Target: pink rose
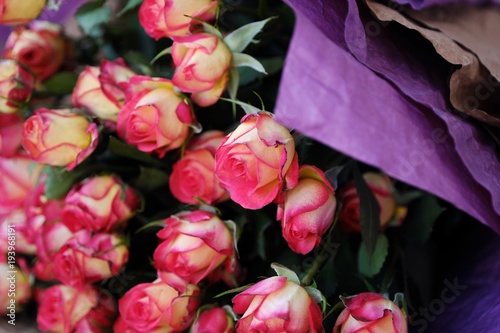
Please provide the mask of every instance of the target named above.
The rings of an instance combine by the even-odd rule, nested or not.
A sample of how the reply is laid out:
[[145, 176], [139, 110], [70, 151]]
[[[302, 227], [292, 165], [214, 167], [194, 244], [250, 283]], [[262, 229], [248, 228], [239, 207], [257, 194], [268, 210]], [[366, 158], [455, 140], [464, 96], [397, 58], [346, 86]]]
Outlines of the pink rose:
[[[18, 315], [24, 305], [30, 300], [32, 293], [28, 275], [24, 270], [17, 266], [11, 267], [11, 265], [6, 262], [0, 262], [0, 315], [7, 315], [7, 320], [15, 318], [16, 312]], [[2, 253], [3, 260], [6, 254]], [[11, 302], [15, 299], [15, 303]]]
[[282, 190], [293, 188], [298, 182], [298, 160], [295, 150], [294, 140], [287, 129], [273, 120], [270, 114], [262, 112], [258, 114], [251, 114], [243, 117], [239, 126], [223, 140], [215, 156], [215, 173], [222, 187], [229, 191], [231, 199], [247, 209], [259, 209], [272, 202]]
[[165, 227], [156, 234], [161, 240], [153, 256], [155, 266], [161, 273], [161, 278], [168, 283], [175, 283], [180, 278], [188, 282], [196, 284], [221, 265], [225, 263], [229, 266], [234, 255], [234, 240], [231, 233], [222, 220], [213, 214], [205, 211], [193, 211], [180, 213], [165, 220]]
[[88, 66], [80, 73], [77, 83], [72, 94], [72, 103], [75, 107], [84, 108], [101, 119], [116, 122], [118, 113], [125, 103], [125, 88], [130, 77], [136, 75], [130, 68], [129, 69], [121, 58], [113, 61], [103, 60], [100, 67]]
[[119, 323], [114, 325], [114, 333], [131, 332], [182, 332], [189, 326], [193, 319], [197, 308], [199, 304], [198, 296], [200, 291], [196, 285], [190, 284], [181, 289], [177, 290], [160, 279], [153, 281], [155, 282], [138, 284], [128, 291], [119, 301], [119, 308], [120, 316]]
[[194, 25], [199, 25], [199, 21], [192, 18], [204, 21], [212, 21], [215, 17], [217, 10], [218, 0], [145, 0], [142, 4], [139, 11], [139, 17], [140, 23], [143, 27], [148, 35], [157, 40], [163, 37], [184, 36], [188, 35]]
[[21, 253], [31, 255], [36, 254], [36, 246], [32, 235], [33, 233], [28, 224], [25, 212], [21, 207], [4, 214], [0, 214], [0, 252], [5, 253], [8, 248], [8, 233], [9, 228], [15, 229], [15, 249], [19, 254]]
[[215, 104], [219, 99], [226, 87], [229, 77], [228, 71], [231, 65], [232, 57], [231, 51], [221, 39], [214, 35], [207, 33], [198, 33], [191, 36], [175, 38], [172, 47], [172, 58], [176, 68], [172, 81], [182, 92], [191, 92], [191, 99], [198, 105], [203, 107]]
[[80, 183], [76, 184], [67, 195], [64, 201], [65, 205], [62, 211], [61, 218], [68, 228], [74, 232], [83, 229], [96, 232], [108, 232], [119, 229], [123, 229], [126, 223], [135, 213], [139, 207], [140, 203], [139, 198], [135, 191], [116, 176], [112, 175], [104, 175], [89, 178]]
[[181, 147], [189, 134], [190, 126], [196, 121], [191, 107], [183, 95], [175, 91], [172, 83], [168, 79], [153, 78], [142, 76], [135, 76], [131, 78], [127, 93], [127, 102], [118, 115], [117, 126], [117, 133], [129, 144], [135, 146], [140, 150], [148, 153], [155, 152], [162, 158], [168, 151]]
[[279, 204], [278, 209], [277, 219], [281, 220], [283, 236], [293, 251], [302, 254], [308, 253], [319, 245], [322, 236], [332, 224], [336, 205], [336, 200], [334, 190], [322, 171], [314, 166], [304, 165], [300, 167], [298, 184], [292, 189], [284, 193], [283, 202]]
[[369, 332], [400, 333], [406, 333], [408, 330], [405, 316], [399, 308], [392, 302], [379, 294], [367, 292], [346, 298], [341, 299], [346, 307], [338, 317], [334, 328], [333, 333], [346, 333]]
[[96, 124], [92, 123], [85, 117], [71, 112], [71, 109], [51, 110], [43, 108], [37, 110], [33, 115], [28, 118], [24, 124], [23, 137], [23, 146], [29, 154], [32, 159], [40, 163], [47, 164], [54, 166], [66, 166], [68, 170], [72, 169], [90, 155], [96, 148], [98, 141], [98, 130]]
[[76, 325], [74, 333], [108, 333], [112, 327], [114, 322], [114, 319], [117, 313], [115, 302], [113, 298], [109, 293], [99, 289], [98, 294], [98, 300], [97, 305], [90, 310]]
[[5, 43], [4, 57], [18, 60], [30, 69], [35, 74], [38, 81], [42, 81], [54, 74], [62, 64], [66, 56], [67, 43], [65, 38], [62, 34], [62, 27], [56, 24], [45, 21], [33, 21], [26, 27], [20, 27], [12, 32]]
[[192, 204], [198, 203], [200, 199], [209, 204], [214, 204], [229, 199], [229, 195], [225, 190], [220, 187], [219, 182], [214, 173], [214, 157], [206, 148], [192, 151], [186, 151], [184, 156], [173, 165], [173, 170], [170, 177], [169, 184], [170, 189], [174, 197], [183, 203]]
[[[34, 83], [34, 77], [28, 70], [17, 61], [10, 59], [0, 59], [0, 114], [5, 119], [1, 120], [2, 125], [14, 122], [15, 116], [8, 118], [1, 113], [13, 113], [19, 110], [20, 107], [29, 102], [32, 94]], [[2, 145], [4, 145], [4, 136], [2, 133]], [[3, 150], [1, 145], [0, 148]]]
[[27, 23], [32, 20], [39, 16], [46, 4], [46, 0], [25, 0], [21, 1], [15, 0], [0, 0], [0, 24], [5, 25], [19, 25]]
[[219, 130], [210, 130], [202, 133], [202, 134], [194, 136], [190, 141], [186, 149], [189, 150], [207, 149], [214, 157], [217, 150], [225, 136], [224, 132]]
[[191, 327], [190, 333], [235, 333], [234, 325], [234, 321], [232, 317], [222, 308], [218, 307], [214, 307], [204, 311], [200, 313]]
[[7, 157], [13, 157], [19, 149], [21, 145], [22, 138], [23, 120], [18, 114], [4, 114], [0, 113], [0, 156]]
[[[363, 174], [363, 177], [376, 198], [380, 208], [380, 228], [382, 229], [386, 227], [390, 221], [394, 218], [403, 220], [404, 214], [403, 210], [398, 209], [390, 180], [387, 176], [371, 172]], [[349, 232], [361, 232], [360, 219], [360, 202], [354, 182], [339, 190], [342, 203], [342, 208], [339, 220], [343, 229]]]
[[54, 221], [59, 221], [61, 216], [61, 212], [65, 201], [58, 199], [48, 199], [45, 194], [45, 175], [42, 175], [38, 180], [38, 184], [31, 192], [25, 205], [25, 210], [27, 219], [27, 223], [30, 229], [36, 234], [44, 224]]
[[129, 251], [122, 238], [115, 234], [110, 234], [100, 233], [92, 235], [90, 231], [82, 230], [73, 235], [59, 250], [54, 256], [53, 263], [54, 276], [60, 281], [65, 284], [73, 286], [82, 286], [107, 279], [118, 274], [122, 267], [127, 263], [128, 259]]
[[324, 332], [322, 325], [322, 314], [318, 305], [311, 297], [303, 287], [291, 281], [288, 281], [286, 277], [276, 276], [261, 281], [235, 296], [233, 299], [233, 308], [236, 314], [243, 314], [236, 324], [236, 333], [256, 332], [319, 333]]
[[97, 305], [98, 301], [97, 291], [91, 287], [81, 288], [75, 288], [70, 286], [58, 284], [51, 287], [44, 291], [40, 298], [40, 302], [38, 308], [37, 319], [38, 327], [43, 331], [49, 331], [53, 333], [61, 333], [72, 332], [75, 328], [78, 322], [88, 314], [91, 309]]

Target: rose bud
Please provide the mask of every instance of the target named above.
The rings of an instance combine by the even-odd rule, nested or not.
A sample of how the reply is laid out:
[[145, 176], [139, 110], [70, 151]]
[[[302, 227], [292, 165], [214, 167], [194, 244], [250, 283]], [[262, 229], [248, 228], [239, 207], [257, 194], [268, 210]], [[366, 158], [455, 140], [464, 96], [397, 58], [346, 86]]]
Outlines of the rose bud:
[[[34, 78], [32, 74], [17, 61], [10, 59], [0, 59], [0, 115], [3, 113], [13, 113], [19, 110], [19, 108], [28, 102], [32, 94], [34, 83]], [[2, 120], [2, 124], [15, 122], [13, 117]], [[5, 145], [3, 135], [2, 133], [2, 145]]]
[[219, 182], [214, 173], [214, 157], [206, 148], [193, 151], [186, 151], [184, 156], [173, 165], [173, 170], [170, 177], [169, 184], [170, 190], [175, 198], [181, 202], [188, 204], [193, 204], [198, 203], [200, 199], [209, 204], [214, 204], [229, 199], [229, 195], [225, 190], [220, 187]]
[[210, 130], [204, 132], [201, 134], [193, 137], [186, 148], [186, 150], [192, 150], [192, 151], [200, 149], [205, 149], [209, 151], [214, 157], [217, 150], [225, 136], [224, 132], [217, 130]]
[[73, 237], [73, 233], [60, 221], [54, 220], [50, 220], [44, 222], [37, 234], [35, 241], [37, 249], [37, 261], [34, 267], [34, 273], [37, 278], [44, 281], [55, 280], [56, 278], [53, 272], [53, 261], [55, 255], [59, 250], [69, 239]]
[[67, 43], [65, 38], [62, 34], [62, 26], [45, 21], [33, 21], [26, 27], [19, 27], [10, 34], [5, 44], [4, 57], [18, 60], [31, 70], [35, 74], [37, 81], [43, 81], [55, 73], [62, 64], [66, 56]]
[[25, 211], [21, 208], [19, 208], [4, 214], [0, 214], [0, 252], [5, 253], [9, 246], [8, 242], [9, 230], [15, 230], [15, 249], [17, 253], [32, 255], [35, 254], [37, 249], [32, 236], [32, 232], [28, 227]]
[[68, 228], [74, 232], [83, 229], [96, 232], [110, 232], [116, 230], [123, 229], [126, 223], [135, 213], [139, 207], [140, 203], [138, 195], [131, 187], [126, 184], [118, 177], [114, 175], [104, 175], [102, 176], [94, 176], [74, 185], [64, 200], [65, 205], [62, 211], [61, 218]]
[[92, 235], [90, 231], [82, 230], [73, 235], [59, 250], [54, 256], [53, 263], [54, 276], [60, 281], [65, 284], [73, 286], [81, 286], [104, 280], [118, 274], [122, 267], [127, 263], [128, 259], [129, 251], [122, 238], [116, 234], [112, 234], [100, 233]]
[[231, 333], [235, 332], [234, 325], [234, 321], [232, 317], [222, 308], [218, 307], [214, 307], [200, 313], [191, 327], [190, 333]]
[[21, 146], [22, 136], [23, 123], [24, 121], [22, 117], [17, 114], [4, 114], [0, 113], [0, 156], [7, 157], [13, 157], [17, 152]]
[[38, 110], [24, 122], [23, 137], [23, 146], [29, 154], [32, 159], [40, 163], [47, 164], [53, 166], [66, 166], [68, 170], [72, 169], [90, 155], [95, 149], [97, 145], [99, 133], [96, 125], [83, 116], [73, 113], [69, 109], [51, 110], [43, 108]]
[[259, 332], [261, 331], [270, 332], [304, 333], [315, 332], [324, 332], [322, 325], [322, 314], [318, 305], [311, 297], [304, 288], [282, 276], [278, 276], [264, 279], [237, 295], [233, 299], [233, 309], [235, 313], [244, 315], [238, 320], [236, 327], [236, 332]]
[[234, 254], [234, 240], [231, 233], [222, 220], [212, 213], [204, 211], [182, 212], [165, 220], [165, 227], [156, 234], [161, 240], [153, 256], [155, 266], [161, 273], [161, 278], [168, 283], [175, 283], [179, 277], [185, 281], [196, 284], [225, 262], [230, 263]]
[[300, 167], [298, 184], [292, 189], [284, 193], [282, 201], [278, 207], [277, 219], [281, 220], [283, 236], [293, 251], [302, 254], [308, 253], [319, 245], [322, 236], [332, 224], [336, 205], [336, 200], [333, 187], [321, 170], [313, 166], [308, 165], [304, 165]]
[[340, 314], [336, 322], [333, 333], [346, 333], [369, 332], [400, 333], [406, 333], [408, 330], [405, 316], [399, 308], [392, 302], [379, 294], [369, 292], [346, 298], [341, 298], [346, 308]]
[[[400, 214], [403, 210], [398, 209], [390, 180], [387, 176], [371, 172], [367, 172], [363, 176], [368, 186], [373, 193], [380, 207], [380, 228], [382, 229], [388, 225], [391, 220], [395, 219], [401, 219], [405, 216]], [[355, 185], [352, 183], [340, 190], [340, 194], [342, 203], [342, 208], [339, 220], [343, 229], [348, 232], [361, 232], [360, 219], [360, 202]]]
[[119, 324], [115, 324], [114, 332], [118, 333], [125, 332], [182, 332], [190, 325], [193, 319], [197, 308], [199, 304], [198, 296], [200, 292], [196, 285], [189, 284], [178, 290], [167, 284], [160, 279], [153, 281], [155, 282], [138, 284], [128, 291], [123, 297], [119, 299], [119, 311], [120, 315]]
[[194, 115], [191, 106], [183, 95], [175, 91], [172, 83], [168, 79], [153, 78], [142, 76], [135, 76], [130, 79], [130, 84], [127, 91], [127, 102], [118, 115], [117, 126], [117, 133], [129, 144], [135, 146], [140, 150], [149, 153], [154, 152], [158, 154], [161, 159], [168, 151], [181, 147], [189, 134], [190, 128], [195, 121]]
[[37, 317], [37, 323], [40, 330], [55, 333], [73, 332], [76, 327], [77, 323], [81, 320], [97, 305], [98, 301], [97, 291], [93, 288], [88, 287], [82, 288], [75, 288], [70, 286], [58, 284], [48, 288], [44, 291], [39, 303]]
[[27, 23], [32, 20], [39, 16], [46, 4], [46, 0], [25, 0], [21, 1], [15, 0], [0, 0], [0, 24], [5, 25], [19, 25]]
[[189, 35], [193, 26], [200, 25], [200, 21], [210, 22], [216, 17], [218, 0], [145, 0], [142, 4], [139, 10], [139, 17], [140, 23], [148, 35], [157, 40], [163, 37], [184, 36]]
[[239, 126], [223, 140], [215, 156], [215, 173], [222, 187], [229, 191], [231, 199], [247, 209], [259, 209], [272, 202], [282, 190], [293, 188], [298, 182], [298, 160], [295, 150], [294, 140], [287, 129], [273, 120], [270, 114], [262, 112], [258, 114], [250, 114], [243, 117]]
[[[0, 315], [13, 314], [21, 311], [23, 305], [27, 303], [30, 299], [32, 294], [28, 275], [24, 270], [17, 266], [14, 266], [5, 262], [0, 262]], [[2, 253], [2, 261], [6, 255]], [[11, 302], [15, 299], [15, 303]]]
[[223, 41], [213, 34], [205, 33], [198, 33], [191, 36], [175, 38], [172, 47], [172, 58], [176, 68], [172, 81], [182, 92], [191, 92], [191, 99], [200, 106], [205, 107], [215, 104], [219, 99], [226, 87], [229, 77], [228, 71], [231, 65], [232, 58], [232, 54], [230, 50]]
[[113, 297], [107, 292], [103, 290], [98, 290], [98, 300], [97, 305], [90, 310], [85, 317], [78, 322], [74, 331], [76, 333], [108, 333], [112, 327], [117, 313], [117, 309]]

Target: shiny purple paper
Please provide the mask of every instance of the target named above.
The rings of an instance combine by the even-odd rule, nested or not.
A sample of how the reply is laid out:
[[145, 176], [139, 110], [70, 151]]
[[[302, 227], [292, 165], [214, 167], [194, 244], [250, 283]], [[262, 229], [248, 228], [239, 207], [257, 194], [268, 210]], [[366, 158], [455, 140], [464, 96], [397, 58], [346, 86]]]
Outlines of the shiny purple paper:
[[432, 193], [450, 202], [500, 233], [500, 165], [493, 141], [475, 124], [448, 111], [447, 77], [441, 74], [440, 64], [432, 67], [425, 54], [416, 54], [411, 44], [400, 35], [387, 32], [382, 25], [376, 30], [373, 25], [380, 24], [364, 10], [360, 14], [355, 0], [329, 2], [317, 0], [307, 2], [289, 0], [297, 15], [297, 25], [287, 58], [276, 109], [277, 120], [357, 159], [380, 168], [395, 178]]
[[452, 5], [500, 5], [500, 0], [393, 0], [396, 2], [404, 5], [409, 4], [415, 9], [421, 9], [427, 7], [435, 6]]

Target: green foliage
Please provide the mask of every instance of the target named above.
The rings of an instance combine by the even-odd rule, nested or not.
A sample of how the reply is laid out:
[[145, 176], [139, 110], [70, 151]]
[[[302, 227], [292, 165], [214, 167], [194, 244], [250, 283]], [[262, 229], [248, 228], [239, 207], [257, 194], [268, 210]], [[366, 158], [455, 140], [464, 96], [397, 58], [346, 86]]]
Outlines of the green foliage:
[[92, 37], [98, 37], [102, 35], [101, 25], [106, 23], [110, 20], [111, 16], [111, 11], [109, 7], [105, 6], [105, 0], [98, 0], [96, 1], [90, 2], [82, 6], [77, 12], [75, 16], [76, 19], [85, 34]]
[[73, 72], [61, 72], [51, 76], [48, 80], [44, 81], [39, 92], [44, 95], [55, 95], [60, 96], [64, 95], [71, 94], [76, 84], [78, 78], [78, 74]]
[[411, 244], [422, 244], [426, 242], [432, 231], [434, 224], [437, 219], [445, 209], [439, 205], [437, 198], [434, 196], [426, 193], [419, 198], [413, 201], [409, 206], [407, 216], [404, 221], [402, 228], [406, 238]]
[[358, 268], [361, 274], [368, 277], [372, 277], [379, 273], [382, 268], [386, 258], [388, 254], [389, 245], [387, 237], [383, 234], [379, 234], [377, 239], [375, 248], [373, 253], [370, 255], [366, 246], [364, 242], [360, 244], [358, 255]]

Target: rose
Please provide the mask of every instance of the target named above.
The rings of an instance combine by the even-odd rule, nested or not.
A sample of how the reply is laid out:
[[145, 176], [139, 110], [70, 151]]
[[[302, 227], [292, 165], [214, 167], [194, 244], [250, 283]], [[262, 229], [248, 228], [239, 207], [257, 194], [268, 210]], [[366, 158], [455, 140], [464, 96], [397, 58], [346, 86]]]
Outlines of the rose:
[[407, 333], [407, 327], [406, 318], [399, 308], [392, 302], [379, 294], [367, 292], [346, 298], [341, 298], [346, 308], [340, 314], [336, 322], [333, 332], [334, 333], [378, 332], [391, 333]]
[[117, 133], [129, 144], [135, 146], [140, 150], [146, 152], [155, 152], [162, 158], [167, 151], [178, 148], [182, 145], [188, 136], [190, 127], [195, 121], [192, 108], [183, 95], [175, 91], [172, 83], [168, 79], [153, 78], [142, 76], [135, 76], [130, 79], [130, 84], [127, 90], [127, 102], [119, 113], [117, 121]]
[[114, 299], [107, 291], [99, 290], [98, 293], [98, 300], [97, 305], [90, 310], [76, 325], [74, 333], [108, 333], [112, 327], [117, 311]]
[[[404, 209], [397, 207], [395, 196], [394, 196], [391, 182], [387, 176], [371, 172], [367, 172], [363, 176], [368, 186], [373, 193], [377, 201], [380, 208], [380, 228], [386, 227], [393, 218], [402, 219], [404, 216]], [[341, 189], [340, 194], [342, 204], [342, 208], [339, 220], [343, 229], [350, 232], [361, 232], [360, 219], [360, 203], [354, 183], [352, 183]]]
[[145, 0], [142, 4], [139, 10], [139, 17], [140, 23], [143, 27], [148, 35], [157, 40], [163, 37], [184, 36], [188, 35], [193, 25], [199, 24], [199, 20], [208, 22], [214, 19], [217, 11], [217, 6], [218, 2], [215, 0]]
[[196, 285], [189, 284], [178, 290], [162, 281], [160, 278], [153, 282], [139, 284], [130, 289], [123, 297], [119, 299], [119, 310], [121, 323], [118, 328], [123, 327], [128, 330], [118, 330], [115, 324], [115, 332], [181, 332], [189, 326], [193, 319], [196, 310], [199, 304], [197, 297], [200, 291]]
[[[28, 102], [32, 94], [34, 83], [34, 78], [30, 72], [16, 61], [11, 59], [0, 59], [0, 115], [3, 113], [15, 113], [20, 107]], [[5, 121], [9, 122], [9, 120], [2, 120], [2, 126]], [[13, 118], [6, 118], [2, 115], [5, 119], [9, 119], [12, 121]]]
[[0, 156], [9, 157], [13, 157], [21, 146], [22, 137], [23, 121], [22, 117], [17, 114], [4, 114], [0, 113]]
[[34, 273], [37, 278], [43, 280], [55, 280], [56, 278], [53, 272], [53, 260], [55, 255], [59, 250], [69, 239], [73, 237], [73, 233], [60, 221], [56, 220], [49, 220], [44, 222], [37, 233], [37, 237], [35, 238], [35, 242], [37, 249], [37, 261], [34, 267]]
[[128, 220], [133, 216], [139, 207], [140, 202], [137, 194], [133, 189], [116, 176], [112, 175], [104, 175], [89, 178], [80, 183], [74, 185], [64, 200], [65, 205], [61, 214], [61, 218], [68, 228], [74, 232], [83, 229], [96, 232], [102, 231], [107, 232], [123, 228]]
[[278, 332], [297, 333], [324, 332], [322, 325], [322, 315], [319, 307], [303, 287], [291, 281], [288, 281], [286, 277], [278, 276], [262, 280], [234, 297], [233, 301], [235, 313], [244, 315], [238, 320], [236, 327], [236, 332]]
[[222, 308], [218, 307], [214, 307], [200, 313], [191, 327], [190, 333], [231, 333], [235, 332], [234, 327], [234, 321], [232, 317]]
[[200, 149], [207, 149], [214, 157], [217, 150], [225, 136], [224, 132], [217, 130], [211, 130], [203, 132], [202, 134], [193, 137], [186, 148], [188, 150], [192, 150], [192, 151]]
[[336, 201], [334, 189], [322, 171], [313, 166], [308, 165], [304, 165], [300, 167], [298, 184], [292, 189], [284, 193], [283, 202], [279, 204], [278, 209], [277, 219], [281, 220], [283, 236], [292, 250], [303, 255], [309, 252], [319, 245], [322, 236], [332, 224], [336, 205]]
[[15, 0], [0, 0], [0, 24], [5, 25], [19, 25], [27, 23], [32, 20], [39, 16], [46, 4], [46, 0], [25, 0], [21, 1]]
[[116, 234], [112, 234], [100, 233], [92, 235], [90, 231], [82, 230], [73, 235], [59, 250], [54, 256], [53, 261], [53, 269], [55, 277], [60, 281], [65, 284], [73, 286], [82, 286], [103, 280], [118, 274], [121, 268], [125, 265], [128, 260], [129, 251], [122, 238]]
[[9, 36], [5, 44], [4, 57], [18, 60], [30, 69], [35, 74], [38, 81], [42, 81], [49, 77], [57, 71], [62, 64], [66, 56], [66, 49], [67, 45], [66, 40], [62, 34], [62, 27], [56, 24], [44, 21], [32, 21], [28, 27], [20, 27], [13, 31]]
[[34, 112], [34, 114], [27, 119], [24, 124], [22, 144], [32, 159], [40, 163], [48, 164], [54, 166], [66, 166], [68, 170], [72, 169], [90, 155], [96, 148], [98, 141], [98, 130], [96, 124], [92, 123], [85, 117], [71, 112], [71, 109], [51, 110], [43, 108]]
[[38, 184], [31, 192], [25, 205], [25, 210], [27, 219], [27, 223], [30, 229], [37, 233], [44, 224], [47, 223], [60, 220], [61, 213], [64, 203], [64, 201], [60, 199], [49, 199], [45, 194], [45, 176], [43, 173], [38, 179]]
[[91, 309], [97, 305], [98, 299], [96, 290], [90, 287], [82, 288], [76, 288], [65, 285], [54, 285], [43, 292], [38, 308], [37, 321], [39, 329], [43, 331], [49, 331], [55, 333], [72, 332], [79, 321], [87, 315]]
[[[30, 300], [32, 292], [28, 274], [24, 270], [19, 267], [11, 265], [6, 262], [0, 262], [0, 315], [5, 315], [6, 314], [20, 312], [22, 306]], [[5, 255], [3, 252], [1, 260], [5, 260]], [[11, 302], [15, 299], [15, 303]], [[12, 308], [12, 303], [15, 306]]]
[[81, 107], [85, 108], [93, 114], [104, 120], [117, 121], [117, 115], [119, 111], [124, 104], [125, 98], [125, 88], [130, 77], [136, 75], [125, 63], [122, 59], [117, 59], [113, 61], [103, 60], [100, 67], [88, 66], [80, 73], [78, 80], [72, 94], [72, 104], [76, 107]]
[[208, 33], [198, 33], [191, 36], [175, 38], [172, 47], [172, 58], [175, 65], [176, 69], [172, 78], [174, 85], [184, 92], [191, 92], [191, 98], [197, 105], [205, 107], [216, 103], [225, 89], [228, 81], [229, 76], [228, 71], [231, 65], [232, 58], [232, 54], [230, 50], [223, 41], [216, 36]]
[[215, 156], [215, 173], [222, 187], [229, 191], [231, 199], [247, 209], [260, 209], [274, 200], [283, 188], [292, 188], [296, 185], [298, 176], [298, 160], [295, 150], [294, 140], [287, 129], [273, 120], [270, 114], [262, 112], [258, 114], [251, 114], [243, 117], [239, 126], [223, 140]]
[[168, 283], [175, 283], [179, 279], [196, 284], [217, 268], [226, 262], [226, 265], [230, 263], [234, 254], [234, 240], [231, 233], [222, 220], [210, 212], [202, 211], [193, 211], [176, 214], [165, 220], [165, 227], [156, 234], [161, 240], [153, 256], [155, 266], [161, 273], [162, 279]]
[[208, 204], [218, 203], [227, 200], [229, 197], [228, 193], [220, 187], [219, 182], [215, 176], [214, 171], [214, 157], [206, 148], [193, 151], [187, 151], [183, 157], [173, 165], [173, 170], [170, 177], [169, 184], [170, 189], [174, 197], [183, 203], [192, 204], [197, 203], [199, 198]]

